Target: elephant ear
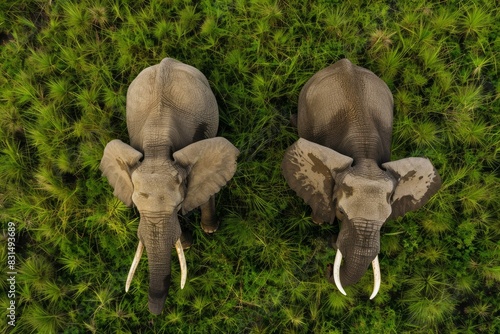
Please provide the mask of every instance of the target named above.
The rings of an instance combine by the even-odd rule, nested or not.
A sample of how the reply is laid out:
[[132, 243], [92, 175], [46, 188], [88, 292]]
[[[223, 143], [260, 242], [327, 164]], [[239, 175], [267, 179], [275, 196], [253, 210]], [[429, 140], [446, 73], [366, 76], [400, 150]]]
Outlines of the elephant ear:
[[115, 139], [108, 143], [105, 148], [101, 162], [99, 167], [103, 174], [108, 180], [110, 184], [114, 189], [113, 194], [129, 207], [132, 206], [132, 201], [133, 185], [131, 179], [131, 174], [133, 169], [138, 163], [143, 156], [143, 154], [132, 147], [124, 143], [120, 140]]
[[227, 140], [221, 137], [216, 137], [195, 142], [172, 154], [176, 163], [185, 169], [187, 173], [187, 186], [186, 195], [182, 205], [182, 213], [184, 214], [205, 203], [227, 183], [232, 177], [236, 170], [236, 159], [239, 154], [239, 150]]
[[324, 146], [314, 143], [302, 138], [301, 138], [286, 150], [282, 165], [283, 174], [290, 187], [312, 208], [314, 214], [321, 218], [324, 222], [332, 222], [335, 216], [335, 211], [332, 205], [333, 189], [336, 175], [352, 165], [353, 159]]
[[441, 178], [429, 159], [425, 158], [418, 158], [412, 157], [382, 164], [382, 166], [396, 177], [397, 183], [392, 198], [392, 212], [391, 217], [396, 218], [405, 214], [406, 212], [416, 210], [425, 204], [439, 189], [441, 185]]

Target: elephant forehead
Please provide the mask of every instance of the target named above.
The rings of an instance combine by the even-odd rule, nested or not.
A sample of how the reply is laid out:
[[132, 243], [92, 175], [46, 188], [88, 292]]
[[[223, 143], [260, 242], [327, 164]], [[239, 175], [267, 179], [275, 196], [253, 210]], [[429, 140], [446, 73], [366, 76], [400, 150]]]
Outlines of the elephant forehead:
[[349, 219], [358, 218], [373, 221], [379, 221], [384, 222], [391, 213], [391, 206], [389, 202], [390, 195], [392, 192], [392, 181], [384, 179], [376, 180], [364, 179], [360, 177], [350, 176], [344, 178], [343, 183], [338, 186], [336, 194], [338, 201], [338, 205], [343, 208]]
[[168, 213], [172, 213], [183, 200], [185, 195], [184, 193], [184, 189], [181, 184], [177, 182], [177, 178], [167, 176], [159, 174], [143, 174], [134, 178], [134, 191], [132, 197], [133, 202], [141, 213], [142, 214], [150, 215], [152, 213], [159, 213], [163, 214]]
[[392, 193], [394, 186], [393, 182], [387, 178], [367, 178], [359, 176], [347, 174], [343, 179], [339, 187], [339, 188], [345, 196], [359, 196], [363, 194], [382, 195], [388, 194]]
[[178, 188], [182, 181], [178, 173], [174, 171], [163, 171], [159, 170], [150, 172], [145, 172], [138, 170], [132, 174], [132, 180], [134, 187], [139, 188], [147, 188], [151, 190], [162, 191], [166, 191]]

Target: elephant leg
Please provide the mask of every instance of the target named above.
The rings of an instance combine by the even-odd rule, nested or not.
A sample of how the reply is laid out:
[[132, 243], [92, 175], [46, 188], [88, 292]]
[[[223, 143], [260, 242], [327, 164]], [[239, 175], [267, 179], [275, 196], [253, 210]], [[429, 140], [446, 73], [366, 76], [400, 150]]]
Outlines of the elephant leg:
[[190, 248], [193, 242], [192, 232], [186, 230], [182, 232], [180, 239], [182, 246], [183, 249], [186, 250]]
[[216, 216], [215, 205], [215, 195], [213, 195], [206, 203], [200, 206], [201, 212], [201, 226], [204, 231], [205, 232], [210, 234], [214, 232], [218, 229], [219, 225], [218, 217]]
[[292, 114], [290, 118], [290, 124], [293, 128], [297, 128], [298, 120], [298, 114]]
[[338, 235], [334, 234], [328, 237], [328, 246], [336, 250], [338, 249], [337, 244]]

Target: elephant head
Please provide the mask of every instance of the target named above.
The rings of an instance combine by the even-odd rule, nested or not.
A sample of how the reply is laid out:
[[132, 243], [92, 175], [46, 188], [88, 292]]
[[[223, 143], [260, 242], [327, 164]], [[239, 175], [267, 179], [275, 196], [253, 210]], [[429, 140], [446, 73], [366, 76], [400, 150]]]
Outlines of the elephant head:
[[[374, 289], [370, 299], [374, 298], [380, 286], [380, 273], [378, 259], [380, 247], [380, 229], [386, 221], [403, 215], [407, 212], [420, 208], [440, 187], [441, 179], [430, 161], [425, 158], [409, 158], [383, 163], [379, 166], [374, 160], [360, 160], [355, 162], [351, 158], [326, 147], [301, 138], [287, 149], [282, 165], [283, 173], [290, 187], [311, 206], [315, 219], [332, 223], [335, 217], [341, 221], [341, 228], [336, 243], [337, 251], [334, 265], [329, 267], [327, 274], [329, 281], [336, 284], [339, 290], [345, 295], [344, 287], [358, 282], [372, 262], [375, 279]], [[345, 263], [340, 266], [343, 257]]]
[[146, 156], [142, 161], [143, 153], [117, 139], [109, 142], [105, 148], [100, 168], [114, 189], [114, 195], [128, 206], [135, 205], [140, 213], [140, 221], [138, 231], [139, 244], [126, 283], [127, 292], [145, 246], [147, 252], [149, 269], [149, 310], [154, 314], [161, 314], [169, 290], [171, 273], [170, 262], [172, 247], [176, 248], [181, 266], [181, 288], [183, 288], [187, 277], [187, 268], [180, 240], [181, 230], [177, 214], [178, 210], [185, 213], [205, 203], [231, 179], [236, 169], [236, 158], [239, 152], [229, 141], [218, 136], [193, 143], [173, 153], [170, 160]]

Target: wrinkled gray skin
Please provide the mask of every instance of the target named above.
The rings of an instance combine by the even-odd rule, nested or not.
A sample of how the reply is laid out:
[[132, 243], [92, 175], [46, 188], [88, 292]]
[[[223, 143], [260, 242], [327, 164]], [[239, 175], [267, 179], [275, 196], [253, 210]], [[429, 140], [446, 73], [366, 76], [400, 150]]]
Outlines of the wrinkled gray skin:
[[[393, 97], [386, 84], [372, 72], [354, 65], [346, 58], [314, 74], [301, 91], [296, 122], [300, 139], [287, 150], [282, 165], [284, 175], [289, 184], [312, 208], [313, 219], [316, 223], [333, 222], [335, 215], [341, 222], [341, 229], [335, 245], [343, 256], [344, 263], [340, 268], [340, 280], [343, 287], [358, 282], [380, 250], [380, 230], [385, 221], [404, 215], [407, 211], [419, 209], [440, 187], [441, 179], [429, 160], [424, 158], [408, 158], [390, 162], [390, 151], [393, 116]], [[329, 265], [326, 276], [333, 283], [333, 267]]]
[[218, 110], [216, 100], [204, 75], [195, 68], [166, 57], [161, 62], [142, 71], [129, 87], [127, 95], [127, 124], [130, 140], [130, 146], [118, 140], [111, 141], [105, 148], [100, 168], [114, 189], [114, 195], [129, 206], [135, 205], [140, 213], [140, 221], [137, 233], [147, 252], [149, 268], [149, 311], [155, 314], [161, 313], [169, 290], [171, 271], [170, 266], [172, 247], [182, 235], [177, 213], [180, 209], [184, 213], [201, 206], [202, 213], [201, 224], [206, 233], [211, 233], [217, 229], [218, 223], [215, 213], [214, 195], [234, 175], [238, 150], [224, 138], [215, 137], [218, 126]]

